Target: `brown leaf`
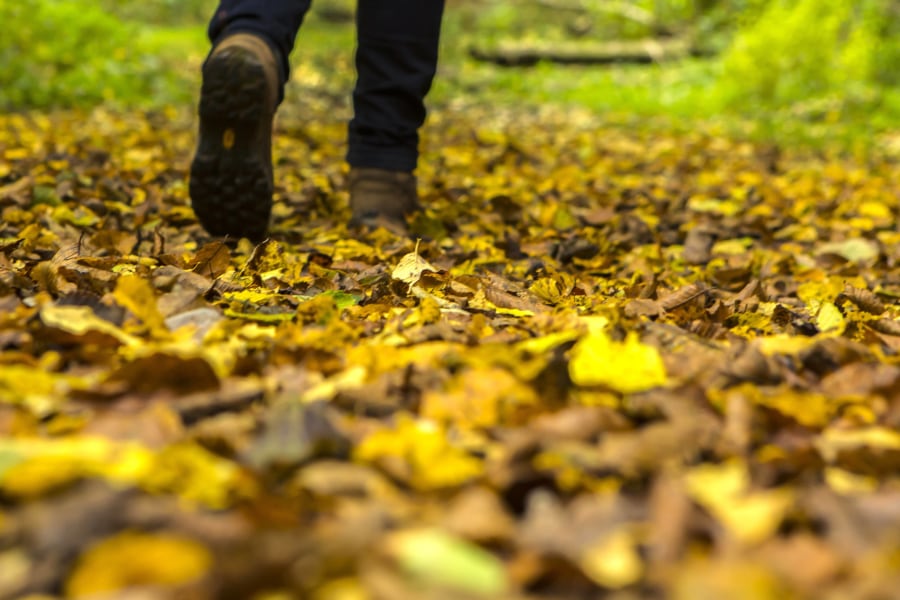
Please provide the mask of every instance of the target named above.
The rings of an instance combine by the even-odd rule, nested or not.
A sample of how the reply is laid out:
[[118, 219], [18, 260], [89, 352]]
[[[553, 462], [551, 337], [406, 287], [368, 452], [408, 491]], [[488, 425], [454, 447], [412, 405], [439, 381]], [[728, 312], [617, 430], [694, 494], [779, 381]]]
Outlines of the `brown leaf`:
[[494, 492], [482, 487], [472, 487], [464, 491], [452, 500], [443, 519], [443, 526], [447, 531], [464, 538], [481, 543], [504, 543], [510, 541], [515, 532], [515, 522], [507, 512]]
[[671, 293], [664, 296], [659, 299], [659, 305], [666, 311], [671, 311], [687, 304], [701, 297], [706, 295], [708, 289], [706, 285], [700, 282], [696, 282], [685, 286]]
[[684, 251], [683, 255], [684, 259], [687, 264], [700, 265], [708, 263], [712, 255], [711, 250], [716, 239], [716, 234], [715, 230], [702, 227], [693, 227], [689, 231], [684, 244]]
[[846, 285], [843, 292], [843, 296], [845, 297], [858, 307], [864, 311], [874, 315], [880, 315], [884, 313], [886, 309], [884, 304], [877, 295], [866, 289], [856, 288]]
[[215, 279], [227, 271], [231, 266], [231, 254], [229, 248], [224, 242], [219, 241], [215, 241], [204, 245], [186, 265], [188, 269], [198, 274], [211, 279]]
[[624, 310], [624, 314], [629, 317], [634, 318], [644, 316], [653, 318], [658, 316], [662, 312], [662, 308], [659, 302], [653, 300], [640, 298], [636, 298], [628, 301], [625, 306]]
[[186, 358], [166, 353], [157, 352], [151, 355], [136, 359], [111, 372], [106, 379], [107, 383], [115, 384], [120, 383], [124, 385], [121, 391], [144, 395], [164, 390], [179, 394], [183, 394], [218, 389], [220, 385], [219, 378], [206, 360], [199, 357]]
[[900, 322], [897, 321], [891, 318], [884, 317], [879, 319], [867, 322], [868, 326], [875, 331], [882, 334], [890, 336], [900, 336]]
[[297, 399], [286, 398], [276, 401], [269, 410], [263, 432], [248, 451], [246, 457], [248, 462], [258, 468], [288, 467], [316, 457], [344, 457], [348, 450], [348, 441], [337, 422], [337, 417], [334, 412], [326, 403], [320, 402], [303, 405]]

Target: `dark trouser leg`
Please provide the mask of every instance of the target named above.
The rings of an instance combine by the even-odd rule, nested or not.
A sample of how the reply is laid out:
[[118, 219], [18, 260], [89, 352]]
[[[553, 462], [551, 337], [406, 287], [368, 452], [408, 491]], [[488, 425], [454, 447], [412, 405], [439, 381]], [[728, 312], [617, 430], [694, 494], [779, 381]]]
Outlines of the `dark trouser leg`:
[[353, 96], [355, 116], [349, 125], [349, 149], [347, 160], [353, 167], [370, 167], [399, 171], [412, 171], [416, 165], [418, 154], [418, 130], [425, 118], [424, 98], [430, 88], [436, 69], [440, 26], [445, 0], [359, 0], [357, 11], [358, 46], [356, 55], [357, 81]]
[[304, 17], [311, 4], [311, 0], [220, 0], [220, 4], [209, 23], [208, 34], [213, 46], [230, 34], [241, 32], [257, 34], [271, 46], [279, 65], [281, 83], [279, 91], [279, 103], [283, 97], [283, 87], [289, 76], [289, 57], [294, 45], [295, 39]]

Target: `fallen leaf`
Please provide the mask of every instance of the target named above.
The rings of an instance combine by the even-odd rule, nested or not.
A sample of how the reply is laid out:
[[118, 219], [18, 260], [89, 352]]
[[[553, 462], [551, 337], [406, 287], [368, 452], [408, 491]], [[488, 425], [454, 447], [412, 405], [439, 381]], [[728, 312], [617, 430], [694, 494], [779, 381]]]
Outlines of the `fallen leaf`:
[[502, 564], [492, 555], [476, 546], [438, 530], [424, 529], [397, 532], [386, 540], [386, 549], [397, 561], [403, 570], [416, 581], [427, 586], [438, 586], [477, 596], [495, 597], [506, 592], [508, 586]]
[[402, 281], [410, 285], [416, 284], [422, 276], [423, 272], [439, 272], [439, 270], [429, 263], [418, 254], [418, 241], [414, 251], [403, 256], [397, 265], [393, 270], [391, 276], [395, 279]]
[[618, 589], [635, 583], [640, 580], [644, 572], [643, 563], [637, 551], [637, 542], [627, 529], [623, 528], [611, 533], [585, 550], [579, 561], [580, 566], [591, 579], [603, 587], [611, 589]]
[[851, 238], [844, 241], [821, 244], [818, 248], [818, 254], [834, 254], [839, 256], [850, 262], [867, 262], [874, 261], [880, 255], [880, 249], [877, 243], [870, 240], [859, 238]]
[[585, 386], [603, 385], [623, 393], [633, 393], [643, 391], [667, 384], [668, 379], [662, 360], [657, 349], [641, 343], [636, 334], [630, 332], [622, 342], [614, 341], [604, 331], [594, 331], [578, 341], [572, 351], [572, 358], [569, 365], [570, 378], [576, 385]]
[[747, 544], [757, 543], [769, 537], [779, 526], [793, 503], [793, 494], [787, 489], [776, 489], [760, 491], [751, 491], [747, 467], [736, 460], [722, 465], [705, 465], [693, 468], [686, 474], [685, 481], [689, 494], [709, 511], [737, 541]]
[[125, 532], [97, 543], [81, 556], [66, 582], [66, 595], [75, 598], [123, 591], [133, 587], [156, 586], [172, 589], [197, 581], [209, 570], [213, 560], [208, 550], [195, 541], [177, 535]]

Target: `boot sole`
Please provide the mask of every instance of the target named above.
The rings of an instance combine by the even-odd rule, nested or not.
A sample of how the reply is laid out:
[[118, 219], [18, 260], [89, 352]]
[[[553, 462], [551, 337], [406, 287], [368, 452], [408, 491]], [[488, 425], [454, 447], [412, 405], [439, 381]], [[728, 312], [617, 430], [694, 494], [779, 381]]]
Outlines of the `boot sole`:
[[271, 213], [273, 188], [270, 150], [261, 141], [271, 126], [271, 108], [268, 104], [266, 74], [258, 60], [251, 52], [238, 48], [224, 50], [209, 60], [204, 67], [199, 109], [200, 131], [197, 151], [191, 166], [189, 189], [193, 210], [207, 232], [215, 236], [246, 237], [257, 242], [266, 236]]

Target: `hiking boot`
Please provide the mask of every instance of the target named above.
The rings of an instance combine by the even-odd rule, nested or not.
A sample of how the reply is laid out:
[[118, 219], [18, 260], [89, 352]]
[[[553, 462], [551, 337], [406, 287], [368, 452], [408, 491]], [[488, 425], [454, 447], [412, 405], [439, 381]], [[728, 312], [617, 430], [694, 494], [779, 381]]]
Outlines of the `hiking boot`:
[[193, 209], [206, 231], [215, 236], [247, 237], [254, 241], [264, 239], [268, 228], [272, 206], [273, 180], [271, 150], [272, 122], [277, 103], [279, 80], [275, 56], [267, 43], [255, 35], [240, 33], [228, 37], [218, 44], [204, 65], [199, 112], [200, 122], [198, 147], [191, 166], [189, 190]]
[[374, 168], [351, 167], [348, 179], [352, 214], [350, 225], [374, 227], [383, 226], [397, 233], [406, 233], [406, 217], [420, 208], [418, 198], [416, 177], [412, 173]]

